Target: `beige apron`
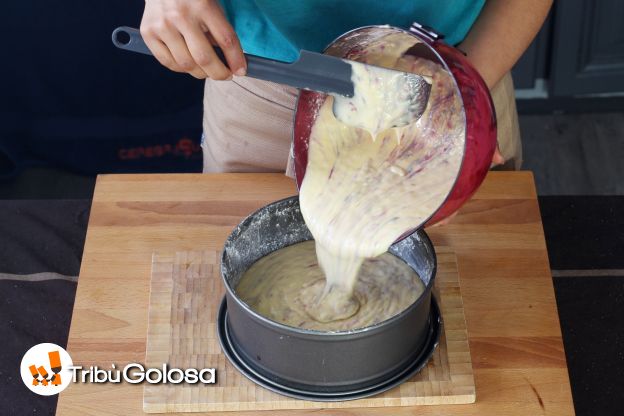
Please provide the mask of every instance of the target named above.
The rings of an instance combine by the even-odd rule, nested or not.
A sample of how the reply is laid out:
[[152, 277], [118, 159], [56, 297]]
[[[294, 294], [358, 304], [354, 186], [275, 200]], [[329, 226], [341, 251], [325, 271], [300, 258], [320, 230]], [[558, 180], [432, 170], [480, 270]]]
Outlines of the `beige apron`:
[[[292, 159], [290, 150], [297, 90], [293, 88], [245, 77], [236, 77], [231, 81], [220, 81], [206, 80], [205, 86], [203, 127], [204, 135], [202, 142], [204, 161], [203, 169], [205, 173], [218, 172], [284, 172], [293, 177]], [[497, 115], [499, 148], [506, 161], [505, 169], [519, 169], [522, 161], [522, 153], [513, 84], [511, 75], [507, 74], [491, 91]]]

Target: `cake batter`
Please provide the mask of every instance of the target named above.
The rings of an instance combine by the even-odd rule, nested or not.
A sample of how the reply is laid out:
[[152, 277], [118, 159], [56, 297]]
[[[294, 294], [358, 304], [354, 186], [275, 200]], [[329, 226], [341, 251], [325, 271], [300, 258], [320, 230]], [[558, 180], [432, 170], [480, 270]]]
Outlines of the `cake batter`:
[[[315, 240], [315, 257], [310, 242], [280, 250], [261, 259], [251, 267], [237, 288], [237, 294], [255, 310], [263, 315], [288, 325], [330, 331], [359, 328], [384, 320], [405, 309], [422, 293], [423, 283], [406, 264], [387, 252], [390, 245], [409, 230], [425, 222], [440, 206], [452, 188], [461, 163], [464, 141], [464, 115], [461, 98], [452, 77], [444, 67], [432, 61], [402, 54], [414, 44], [413, 38], [386, 36], [359, 52], [359, 58], [367, 63], [424, 75], [432, 84], [427, 107], [419, 120], [406, 125], [401, 118], [410, 102], [398, 74], [353, 63], [354, 97], [327, 97], [311, 130], [306, 173], [299, 194], [302, 215]], [[396, 56], [389, 56], [388, 50], [397, 52]]]
[[325, 277], [317, 262], [314, 241], [306, 241], [276, 251], [260, 259], [246, 271], [236, 288], [236, 295], [257, 312], [270, 319], [291, 326], [323, 331], [342, 331], [366, 327], [390, 318], [404, 310], [420, 296], [424, 289], [424, 284], [411, 267], [397, 257], [389, 253], [364, 261], [359, 271], [350, 302], [336, 302], [332, 297], [333, 293], [325, 294]]
[[[359, 52], [359, 57], [365, 57], [364, 62], [424, 75], [433, 81], [426, 110], [417, 122], [398, 128], [394, 117], [388, 115], [383, 102], [402, 99], [399, 92], [391, 89], [393, 83], [375, 78], [379, 74], [357, 64], [353, 66], [355, 93], [353, 99], [326, 97], [311, 132], [306, 173], [300, 191], [301, 212], [315, 240], [318, 260], [327, 280], [324, 295], [333, 294], [331, 302], [342, 302], [345, 307], [356, 301], [349, 295], [355, 289], [359, 269], [366, 258], [373, 258], [387, 251], [391, 244], [410, 229], [423, 223], [436, 211], [452, 188], [461, 163], [464, 141], [464, 115], [461, 98], [452, 77], [444, 67], [432, 61], [402, 54], [414, 44], [412, 39], [399, 35], [385, 37]], [[333, 114], [349, 114], [349, 125], [339, 121]], [[389, 51], [398, 51], [397, 56], [388, 56]]]

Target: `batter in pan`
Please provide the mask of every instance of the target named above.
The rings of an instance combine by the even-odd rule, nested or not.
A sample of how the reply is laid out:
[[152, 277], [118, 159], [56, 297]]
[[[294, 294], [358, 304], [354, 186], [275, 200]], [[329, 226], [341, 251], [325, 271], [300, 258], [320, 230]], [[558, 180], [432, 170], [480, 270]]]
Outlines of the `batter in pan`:
[[[424, 290], [424, 285], [416, 273], [403, 261], [389, 252], [375, 258], [365, 260], [359, 272], [350, 302], [335, 302], [331, 294], [325, 295], [325, 275], [318, 265], [314, 241], [306, 241], [276, 251], [260, 259], [247, 270], [236, 288], [237, 296], [254, 310], [267, 318], [291, 326], [324, 331], [342, 331], [366, 327], [385, 320], [401, 312], [414, 302]], [[325, 299], [323, 307], [319, 308], [319, 299]]]

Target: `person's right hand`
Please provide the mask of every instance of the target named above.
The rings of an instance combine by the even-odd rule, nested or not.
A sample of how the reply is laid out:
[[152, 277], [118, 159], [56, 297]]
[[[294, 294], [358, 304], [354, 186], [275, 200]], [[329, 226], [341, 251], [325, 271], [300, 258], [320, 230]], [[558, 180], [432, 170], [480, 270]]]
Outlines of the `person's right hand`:
[[[217, 80], [231, 79], [232, 75], [246, 75], [246, 61], [241, 48], [239, 40], [234, 30], [227, 20], [217, 0], [146, 0], [145, 8], [140, 28], [141, 35], [148, 47], [161, 64], [175, 72], [186, 72], [197, 78], [209, 78]], [[222, 49], [227, 61], [227, 67], [217, 56], [212, 46], [214, 44]]]

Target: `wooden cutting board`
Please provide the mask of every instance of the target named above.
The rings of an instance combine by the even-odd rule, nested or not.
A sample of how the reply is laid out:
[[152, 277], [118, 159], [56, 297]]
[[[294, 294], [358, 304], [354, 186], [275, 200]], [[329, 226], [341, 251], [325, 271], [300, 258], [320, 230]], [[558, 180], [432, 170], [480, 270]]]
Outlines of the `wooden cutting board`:
[[295, 409], [342, 408], [426, 405], [471, 403], [475, 402], [475, 387], [455, 254], [445, 247], [436, 247], [438, 267], [434, 292], [440, 306], [443, 322], [443, 328], [439, 345], [428, 364], [422, 371], [403, 384], [373, 397], [343, 402], [313, 402], [285, 397], [256, 385], [238, 372], [221, 352], [216, 332], [217, 311], [224, 292], [218, 266], [218, 255], [217, 251], [181, 252], [173, 254], [153, 254], [146, 359], [146, 368], [162, 368], [163, 362], [175, 368], [216, 368], [217, 384], [144, 384], [143, 410], [148, 413]]

